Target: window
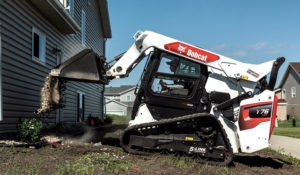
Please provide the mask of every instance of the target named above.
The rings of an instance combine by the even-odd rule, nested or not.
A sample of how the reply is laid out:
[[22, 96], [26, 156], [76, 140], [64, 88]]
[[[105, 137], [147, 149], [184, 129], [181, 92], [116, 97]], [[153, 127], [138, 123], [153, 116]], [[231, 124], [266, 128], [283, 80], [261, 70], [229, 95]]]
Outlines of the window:
[[69, 13], [73, 18], [74, 11], [73, 13], [74, 9], [74, 0], [69, 0], [67, 6], [68, 11], [69, 9]]
[[84, 47], [85, 45], [85, 28], [86, 30], [85, 25], [86, 16], [84, 10], [82, 10], [81, 19], [81, 42]]
[[286, 99], [286, 89], [282, 89], [282, 99]]
[[152, 81], [152, 91], [157, 94], [169, 95], [190, 96], [193, 91], [196, 81], [201, 75], [200, 64], [187, 60], [179, 59], [178, 57], [166, 54], [162, 54], [161, 61], [157, 72], [154, 77]]
[[41, 63], [45, 64], [46, 60], [46, 35], [37, 29], [35, 28], [33, 28], [32, 31], [32, 56], [33, 60], [37, 61]]
[[291, 90], [291, 98], [296, 98], [296, 87], [292, 87]]
[[131, 101], [131, 96], [129, 94], [127, 97], [127, 101]]
[[79, 91], [77, 91], [77, 122], [83, 122], [84, 120], [84, 111], [85, 107], [84, 98], [85, 97], [84, 93], [83, 93]]
[[60, 2], [69, 13], [73, 18], [74, 12], [73, 14], [74, 8], [74, 0], [60, 0]]
[[177, 57], [168, 55], [169, 56], [163, 56], [159, 67], [158, 72], [176, 75], [182, 75], [198, 77], [200, 76], [200, 64], [195, 63], [188, 60], [178, 59]]

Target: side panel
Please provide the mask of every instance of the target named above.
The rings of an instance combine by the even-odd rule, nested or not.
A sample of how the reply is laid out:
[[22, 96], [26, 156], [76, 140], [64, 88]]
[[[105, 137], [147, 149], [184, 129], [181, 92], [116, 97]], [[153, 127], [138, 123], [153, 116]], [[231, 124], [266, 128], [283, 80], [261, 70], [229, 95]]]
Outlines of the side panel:
[[148, 123], [156, 121], [151, 114], [146, 104], [141, 104], [136, 115], [134, 120], [132, 120], [129, 122], [129, 126], [131, 126], [144, 123]]
[[[274, 113], [276, 106], [274, 100], [274, 92], [266, 90], [262, 94], [257, 95], [252, 98], [241, 101], [241, 108], [239, 119], [236, 123], [236, 125], [239, 129], [238, 128], [238, 133], [240, 140], [241, 151], [247, 153], [251, 153], [265, 148], [269, 146], [270, 129], [272, 117], [275, 117]], [[252, 115], [256, 114], [256, 116]]]
[[[218, 119], [221, 122], [222, 126], [226, 133], [231, 145], [233, 152], [234, 153], [238, 153], [239, 144], [238, 139], [236, 132], [237, 128], [234, 124], [234, 123], [231, 122], [226, 119], [222, 118], [224, 117], [219, 116]], [[218, 115], [217, 113], [216, 115]]]
[[[215, 73], [211, 73], [208, 78], [205, 88], [208, 93], [210, 93], [214, 91], [218, 92], [229, 93], [231, 98], [238, 96], [237, 83], [235, 79], [230, 79], [219, 74]], [[258, 83], [248, 81], [240, 80], [241, 87], [242, 86], [245, 90], [246, 92], [251, 91], [249, 92], [253, 92], [255, 87], [257, 84]]]

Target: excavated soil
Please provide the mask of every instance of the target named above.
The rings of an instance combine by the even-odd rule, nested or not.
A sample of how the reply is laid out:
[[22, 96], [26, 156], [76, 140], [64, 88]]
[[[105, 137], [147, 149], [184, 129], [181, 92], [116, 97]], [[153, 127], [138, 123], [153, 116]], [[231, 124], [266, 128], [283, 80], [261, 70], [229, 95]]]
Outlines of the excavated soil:
[[58, 105], [60, 97], [58, 86], [58, 81], [60, 81], [56, 78], [54, 78], [49, 75], [45, 78], [45, 81], [42, 89], [41, 90], [40, 108], [38, 109], [37, 109], [36, 113], [39, 114], [50, 111], [56, 108], [54, 107], [57, 105]]
[[[100, 146], [86, 145], [59, 145], [56, 149], [49, 146], [40, 149], [10, 148], [0, 148], [0, 174], [15, 174], [15, 170], [19, 169], [18, 174], [27, 174], [27, 169], [33, 169], [30, 174], [36, 169], [39, 173], [37, 174], [55, 174], [58, 170], [59, 166], [64, 164], [68, 161], [73, 162], [82, 156], [93, 153], [97, 153], [102, 154], [106, 153], [118, 155], [120, 158], [125, 159], [136, 164], [132, 169], [129, 169], [128, 174], [299, 174], [300, 170], [300, 167], [293, 165], [289, 162], [283, 161], [280, 157], [264, 154], [266, 153], [258, 153], [253, 155], [235, 156], [233, 165], [226, 167], [222, 167], [199, 164], [195, 166], [184, 168], [180, 167], [175, 163], [173, 165], [165, 161], [171, 156], [167, 155], [139, 156], [124, 153], [121, 148], [105, 145]], [[101, 172], [101, 174], [106, 174], [105, 172]], [[37, 165], [35, 166], [31, 167], [31, 165]]]
[[[118, 159], [130, 162], [135, 165], [129, 167], [128, 171], [118, 173], [123, 174], [195, 174], [267, 174], [300, 174], [300, 167], [292, 164], [291, 162], [287, 161], [280, 155], [267, 151], [263, 151], [253, 154], [235, 156], [233, 164], [228, 167], [223, 167], [213, 166], [205, 164], [195, 163], [194, 159], [186, 157], [185, 159], [179, 158], [173, 155], [161, 154], [157, 154], [149, 156], [143, 156], [128, 154], [124, 152], [118, 145], [118, 138], [120, 133], [124, 126], [117, 126], [116, 128], [110, 127], [93, 130], [94, 136], [90, 137], [89, 138], [89, 143], [80, 142], [79, 136], [69, 138], [61, 144], [58, 144], [56, 148], [48, 146], [39, 149], [21, 148], [10, 148], [4, 147], [0, 148], [0, 174], [57, 174], [63, 165], [64, 167], [67, 163], [74, 164], [78, 160], [83, 157], [94, 153], [98, 155], [105, 154], [112, 155]], [[102, 171], [90, 173], [88, 174], [114, 174], [104, 169]], [[98, 166], [102, 166], [100, 162]], [[90, 142], [93, 139], [93, 143]]]

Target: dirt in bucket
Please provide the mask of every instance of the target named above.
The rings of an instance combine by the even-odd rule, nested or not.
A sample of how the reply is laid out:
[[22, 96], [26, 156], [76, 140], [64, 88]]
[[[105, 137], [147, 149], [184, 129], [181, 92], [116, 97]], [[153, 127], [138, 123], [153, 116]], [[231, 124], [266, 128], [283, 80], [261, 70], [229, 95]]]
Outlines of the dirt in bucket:
[[37, 109], [36, 113], [39, 114], [57, 109], [59, 106], [61, 96], [60, 95], [59, 83], [60, 83], [58, 78], [54, 77], [53, 77], [50, 75], [48, 75], [45, 80], [45, 82], [43, 87], [41, 90], [41, 102], [40, 107], [41, 108]]

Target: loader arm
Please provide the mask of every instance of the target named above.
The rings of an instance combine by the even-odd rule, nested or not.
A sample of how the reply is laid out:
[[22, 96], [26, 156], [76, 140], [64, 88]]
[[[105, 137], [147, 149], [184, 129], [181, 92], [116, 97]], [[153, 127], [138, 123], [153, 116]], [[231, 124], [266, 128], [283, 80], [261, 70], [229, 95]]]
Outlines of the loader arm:
[[268, 87], [269, 89], [273, 89], [277, 78], [277, 73], [282, 61], [277, 65], [278, 61], [274, 60], [258, 65], [246, 64], [224, 56], [219, 54], [214, 53], [201, 48], [190, 45], [169, 37], [149, 31], [139, 31], [132, 37], [136, 40], [127, 52], [115, 58], [113, 66], [106, 62], [106, 57], [100, 56], [91, 49], [85, 49], [67, 60], [63, 63], [52, 69], [47, 78], [41, 94], [41, 107], [36, 113], [41, 113], [54, 110], [60, 106], [61, 100], [61, 90], [64, 89], [62, 83], [66, 80], [97, 83], [104, 84], [108, 84], [111, 79], [118, 78], [123, 78], [128, 76], [129, 74], [143, 58], [150, 54], [152, 50], [157, 49], [177, 55], [185, 59], [193, 61], [208, 66], [210, 72], [216, 72], [225, 77], [238, 80], [242, 78], [247, 77], [246, 81], [258, 82], [272, 70], [273, 77], [271, 83]]
[[[123, 54], [116, 57], [113, 65], [109, 65], [106, 61], [105, 57], [100, 56], [91, 49], [85, 49], [70, 58], [65, 62], [50, 71], [50, 76], [69, 80], [93, 82], [104, 84], [109, 83], [109, 80], [116, 78], [123, 78], [128, 76], [129, 74], [142, 59], [148, 55], [149, 55], [152, 50], [157, 49], [177, 55], [186, 59], [194, 61], [209, 67], [210, 72], [217, 72], [223, 75], [223, 76], [235, 79], [239, 79], [246, 76], [248, 81], [257, 82], [268, 74], [278, 61], [274, 60], [257, 65], [243, 63], [216, 53], [197, 47], [188, 44], [166, 36], [149, 31], [141, 32], [143, 31], [139, 31], [132, 37], [136, 40], [131, 47]], [[272, 75], [277, 75], [277, 72], [281, 64], [277, 66], [278, 68], [274, 69]]]

